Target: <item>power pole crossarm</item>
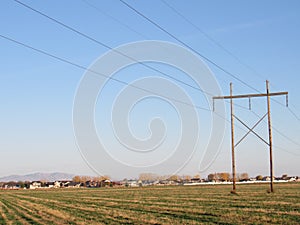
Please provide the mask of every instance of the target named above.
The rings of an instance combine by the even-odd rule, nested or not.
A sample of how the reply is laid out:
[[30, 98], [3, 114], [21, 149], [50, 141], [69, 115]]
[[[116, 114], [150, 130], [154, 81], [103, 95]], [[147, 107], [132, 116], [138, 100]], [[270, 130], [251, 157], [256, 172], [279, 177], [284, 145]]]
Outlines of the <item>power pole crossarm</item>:
[[212, 98], [215, 99], [230, 99], [245, 98], [262, 97], [271, 96], [288, 95], [288, 92], [275, 92], [277, 93], [272, 93], [266, 94], [268, 93], [256, 94], [249, 94], [239, 95], [229, 96], [231, 95], [227, 96], [216, 96]]

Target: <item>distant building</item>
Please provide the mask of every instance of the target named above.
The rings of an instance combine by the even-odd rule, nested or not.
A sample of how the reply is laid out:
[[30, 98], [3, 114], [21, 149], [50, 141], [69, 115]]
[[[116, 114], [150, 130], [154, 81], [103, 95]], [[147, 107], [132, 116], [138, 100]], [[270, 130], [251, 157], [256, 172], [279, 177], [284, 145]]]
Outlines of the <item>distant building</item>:
[[29, 186], [29, 189], [34, 189], [41, 188], [42, 187], [42, 183], [39, 181], [32, 181]]

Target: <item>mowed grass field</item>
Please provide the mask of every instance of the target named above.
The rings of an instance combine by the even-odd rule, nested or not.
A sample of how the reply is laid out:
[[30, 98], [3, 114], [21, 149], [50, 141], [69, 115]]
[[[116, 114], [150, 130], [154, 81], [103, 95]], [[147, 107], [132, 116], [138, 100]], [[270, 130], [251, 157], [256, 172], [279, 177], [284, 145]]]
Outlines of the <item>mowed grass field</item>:
[[18, 190], [12, 191], [0, 190], [0, 224], [121, 224], [235, 224], [300, 224], [300, 183], [275, 184], [276, 192], [271, 194], [267, 194], [268, 184], [237, 185], [238, 195], [230, 194], [231, 186], [227, 185], [203, 186], [174, 186], [158, 187], [124, 188], [74, 189], [30, 190]]

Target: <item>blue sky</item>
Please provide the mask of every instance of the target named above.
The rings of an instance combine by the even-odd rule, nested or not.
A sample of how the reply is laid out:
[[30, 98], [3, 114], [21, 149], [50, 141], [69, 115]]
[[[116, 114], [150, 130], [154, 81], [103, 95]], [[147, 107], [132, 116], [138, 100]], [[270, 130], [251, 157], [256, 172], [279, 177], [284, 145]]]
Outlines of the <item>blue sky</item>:
[[[259, 91], [265, 91], [265, 79], [271, 82], [271, 91], [288, 91], [290, 109], [297, 115], [298, 119], [286, 108], [272, 100], [272, 120], [274, 128], [274, 145], [275, 175], [286, 173], [299, 176], [300, 144], [299, 138], [300, 130], [300, 103], [299, 97], [300, 47], [300, 5], [299, 1], [190, 1], [165, 1], [200, 28], [210, 39], [175, 13], [161, 0], [153, 1], [127, 1], [134, 7], [189, 45]], [[45, 172], [60, 171], [79, 174], [94, 174], [82, 158], [76, 144], [73, 130], [72, 117], [73, 100], [80, 81], [85, 71], [0, 38], [0, 53], [1, 63], [0, 78], [1, 130], [0, 149], [1, 155], [0, 176], [12, 174], [22, 174], [39, 171]], [[93, 0], [79, 1], [24, 1], [26, 4], [112, 47], [117, 47], [131, 42], [147, 40], [158, 40], [179, 43], [136, 14], [119, 1], [97, 1]], [[0, 3], [0, 20], [1, 34], [86, 67], [90, 65], [108, 50], [61, 26], [13, 1], [5, 0]], [[247, 172], [251, 175], [268, 174], [268, 152], [266, 146], [252, 136], [237, 148], [237, 172]], [[177, 118], [170, 105], [162, 107], [162, 102], [141, 105], [132, 116], [137, 116], [142, 123], [133, 122], [132, 127], [137, 126], [135, 132], [142, 137], [147, 136], [147, 130], [142, 125], [152, 116], [151, 109], [160, 111], [169, 110], [171, 116], [167, 121]], [[230, 130], [227, 122], [226, 134], [218, 156], [209, 169], [201, 174], [205, 177], [209, 172], [230, 171]], [[229, 94], [229, 83], [233, 82], [235, 94], [254, 93], [253, 90], [221, 71], [210, 63], [205, 62], [215, 76], [224, 94]], [[263, 115], [266, 107], [264, 99], [254, 99], [252, 103], [252, 112], [237, 107], [235, 112], [252, 125], [259, 119], [253, 113]], [[101, 110], [100, 103], [111, 104], [111, 95], [123, 88], [113, 83], [108, 86], [104, 99], [99, 97], [96, 109]], [[201, 153], [196, 152], [190, 163], [179, 173], [192, 175], [197, 173]], [[137, 176], [137, 171], [120, 171], [112, 167], [110, 175], [117, 178]], [[136, 71], [149, 77], [154, 74], [139, 66], [122, 71], [129, 76]], [[208, 108], [202, 93], [197, 101], [197, 93], [191, 90], [187, 90], [196, 104]], [[178, 78], [190, 83], [188, 78], [170, 68], [154, 64], [157, 68], [174, 74]], [[205, 134], [207, 113], [199, 110], [200, 123], [205, 124], [201, 128]], [[266, 122], [256, 128], [266, 138]], [[247, 107], [248, 100], [237, 100], [236, 103]], [[242, 129], [237, 128], [237, 138], [243, 135]], [[280, 102], [285, 104], [285, 97], [275, 97]], [[96, 120], [105, 120], [100, 111]], [[207, 144], [204, 140], [197, 151], [201, 152], [201, 148]], [[226, 102], [227, 111], [226, 118], [229, 119], [229, 108]], [[172, 126], [172, 130], [176, 130], [176, 126]]]

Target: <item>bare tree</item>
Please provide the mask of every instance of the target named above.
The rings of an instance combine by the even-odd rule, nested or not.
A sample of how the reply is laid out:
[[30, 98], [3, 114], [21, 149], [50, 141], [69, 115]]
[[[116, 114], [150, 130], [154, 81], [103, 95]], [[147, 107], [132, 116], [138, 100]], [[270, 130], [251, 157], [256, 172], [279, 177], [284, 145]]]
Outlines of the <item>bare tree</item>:
[[141, 173], [139, 176], [139, 180], [144, 181], [153, 181], [157, 180], [159, 176], [155, 174], [151, 173]]
[[226, 172], [221, 172], [223, 173], [218, 173], [217, 176], [218, 180], [223, 181], [229, 181], [230, 179], [230, 174]]
[[196, 176], [195, 174], [193, 178], [198, 179], [202, 178], [201, 177], [200, 174], [196, 174]]
[[263, 180], [263, 176], [261, 175], [257, 175], [256, 178], [256, 180]]
[[72, 181], [77, 183], [81, 182], [81, 177], [79, 176], [74, 176], [72, 179]]
[[243, 173], [239, 175], [239, 180], [241, 181], [245, 181], [249, 180], [249, 176], [248, 173]]
[[207, 179], [209, 179], [207, 180], [211, 182], [212, 181], [216, 181], [217, 177], [215, 173], [213, 174], [209, 174]]
[[178, 175], [171, 175], [168, 179], [168, 180], [173, 181], [180, 181], [180, 179]]
[[191, 176], [187, 175], [183, 175], [182, 178], [182, 180], [186, 182], [190, 182], [191, 180]]

